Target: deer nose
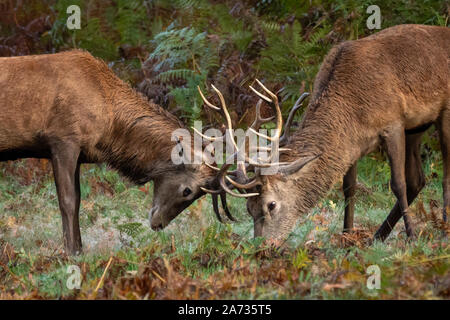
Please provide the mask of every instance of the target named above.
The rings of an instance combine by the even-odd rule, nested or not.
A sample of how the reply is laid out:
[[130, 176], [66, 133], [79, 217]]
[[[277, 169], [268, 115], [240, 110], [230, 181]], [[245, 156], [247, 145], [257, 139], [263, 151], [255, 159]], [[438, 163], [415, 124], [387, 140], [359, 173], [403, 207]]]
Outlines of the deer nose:
[[149, 216], [150, 225], [152, 229], [152, 230], [157, 231], [162, 229], [162, 222], [159, 216], [155, 216], [159, 209], [159, 206], [156, 205], [150, 209]]
[[157, 231], [159, 231], [163, 229], [162, 224], [154, 225], [152, 224], [151, 226], [152, 230]]

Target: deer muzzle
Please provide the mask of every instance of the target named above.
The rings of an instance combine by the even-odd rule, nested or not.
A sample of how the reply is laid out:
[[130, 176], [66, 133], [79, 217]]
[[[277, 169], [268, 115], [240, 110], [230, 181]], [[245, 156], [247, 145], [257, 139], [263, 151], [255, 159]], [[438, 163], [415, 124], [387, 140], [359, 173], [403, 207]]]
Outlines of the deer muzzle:
[[152, 230], [157, 231], [158, 231], [164, 228], [163, 227], [161, 216], [159, 212], [159, 207], [160, 206], [156, 205], [152, 207], [149, 212], [149, 220]]

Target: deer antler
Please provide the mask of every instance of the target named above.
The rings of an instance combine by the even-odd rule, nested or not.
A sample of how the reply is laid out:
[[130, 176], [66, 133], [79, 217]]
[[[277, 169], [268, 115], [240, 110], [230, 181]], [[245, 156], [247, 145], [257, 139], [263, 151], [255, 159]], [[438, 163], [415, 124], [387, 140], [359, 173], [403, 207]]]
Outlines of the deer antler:
[[[205, 163], [206, 165], [214, 170], [218, 171], [217, 181], [221, 188], [221, 190], [212, 190], [202, 187], [201, 190], [207, 193], [210, 193], [212, 197], [214, 211], [219, 221], [222, 222], [222, 219], [220, 215], [218, 204], [218, 196], [220, 196], [222, 207], [229, 220], [236, 221], [236, 220], [231, 214], [227, 206], [226, 199], [226, 193], [230, 193], [234, 196], [241, 197], [249, 197], [257, 194], [239, 194], [235, 193], [229, 188], [224, 180], [225, 175], [228, 179], [233, 180], [227, 176], [230, 175], [237, 175], [239, 171], [233, 172], [227, 172], [231, 164], [224, 164], [221, 169]], [[202, 137], [210, 141], [220, 141], [222, 142], [226, 140], [226, 135], [228, 134], [229, 141], [231, 141], [236, 152], [233, 156], [234, 159], [239, 151], [236, 143], [234, 139], [231, 117], [230, 116], [222, 93], [212, 84], [212, 87], [219, 97], [226, 122], [227, 129], [224, 135], [220, 137], [211, 137], [203, 134], [195, 128], [192, 129]], [[203, 94], [199, 86], [197, 88], [203, 100], [207, 106], [217, 111], [221, 110], [220, 108], [209, 102]], [[244, 168], [238, 166], [238, 170], [243, 170], [245, 175], [245, 165]], [[263, 119], [261, 120], [267, 121], [267, 119]]]
[[[283, 125], [282, 113], [277, 96], [256, 79], [257, 84], [263, 89], [268, 96], [259, 92], [250, 85], [250, 89], [261, 98], [256, 105], [256, 110], [255, 119], [249, 129], [258, 136], [277, 144], [281, 142], [285, 144], [289, 136], [289, 132], [293, 119], [295, 113], [299, 108], [304, 100], [309, 94], [305, 93], [299, 98], [292, 108], [285, 126], [283, 136], [280, 138]], [[252, 179], [248, 178], [244, 164], [238, 161], [237, 170], [231, 172], [227, 172], [234, 162], [227, 161], [220, 169], [212, 166], [209, 166], [218, 171], [217, 180], [222, 190], [210, 190], [202, 187], [203, 192], [211, 193], [213, 197], [213, 204], [214, 210], [219, 219], [217, 197], [219, 194], [223, 202], [225, 196], [225, 192], [236, 197], [245, 198], [259, 195], [259, 193], [245, 193], [244, 190], [256, 187], [259, 183], [257, 179], [260, 172], [259, 168], [265, 168], [275, 166], [284, 166], [289, 163], [273, 163], [259, 159], [255, 161], [249, 158], [244, 149], [244, 158], [246, 163], [256, 168], [255, 175]], [[231, 120], [223, 96], [217, 88], [212, 86], [218, 95], [222, 105], [222, 109], [225, 115], [227, 126], [227, 133], [230, 134], [230, 139], [236, 152], [231, 156], [232, 160], [236, 160], [240, 151], [233, 138]], [[276, 127], [274, 136], [268, 136], [257, 132], [263, 124], [271, 121], [276, 118]], [[276, 113], [276, 117], [262, 118], [261, 113], [261, 105], [263, 101], [268, 102]], [[198, 87], [202, 98], [208, 106], [216, 110], [221, 109], [208, 102]], [[272, 147], [257, 147], [256, 150], [274, 151]], [[287, 151], [290, 149], [282, 148], [277, 148], [277, 151]], [[232, 192], [231, 187], [235, 187], [240, 193]], [[224, 141], [225, 136], [217, 138]], [[229, 178], [232, 174], [236, 179]], [[271, 153], [269, 161], [273, 158]]]
[[277, 122], [275, 134], [273, 137], [269, 137], [258, 132], [253, 128], [251, 126], [250, 130], [257, 135], [266, 139], [273, 142], [278, 140], [281, 134], [282, 126], [282, 115], [277, 96], [263, 85], [258, 79], [255, 79], [258, 84], [270, 97], [270, 98], [262, 94], [255, 89], [251, 86], [249, 86], [251, 90], [261, 98], [267, 102], [275, 109]]
[[[290, 129], [295, 113], [300, 107], [302, 103], [309, 95], [309, 93], [303, 93], [293, 106], [290, 112], [284, 128], [283, 136], [280, 139], [282, 124], [281, 110], [279, 105], [277, 96], [264, 86], [257, 78], [256, 81], [270, 97], [270, 98], [260, 93], [252, 87], [250, 86], [251, 90], [257, 94], [261, 98], [256, 105], [256, 114], [255, 119], [250, 128], [251, 131], [261, 137], [266, 138], [274, 143], [285, 145], [290, 135]], [[274, 117], [262, 119], [260, 113], [260, 108], [263, 100], [270, 103], [276, 112], [277, 122], [277, 128], [274, 136], [270, 137], [257, 132], [262, 124], [266, 122], [271, 121]], [[247, 181], [244, 183], [240, 183], [222, 174], [226, 179], [230, 183], [239, 190], [244, 189], [250, 189], [255, 187], [258, 183], [257, 177], [260, 171], [259, 170], [255, 173], [255, 177], [251, 180], [245, 175]], [[256, 168], [260, 167], [283, 166], [290, 164], [288, 163], [284, 163], [256, 162], [246, 156], [245, 157], [245, 161]], [[257, 147], [256, 150], [273, 151], [273, 147]], [[278, 148], [279, 152], [289, 151], [291, 149], [282, 148]], [[272, 153], [268, 160], [272, 161]], [[220, 181], [225, 181], [222, 177]]]
[[[261, 98], [256, 105], [255, 119], [251, 125], [250, 130], [260, 136], [268, 139], [272, 141], [277, 141], [280, 137], [282, 126], [282, 115], [277, 96], [265, 87], [257, 78], [256, 81], [271, 98], [270, 98], [259, 92], [250, 86], [251, 89]], [[237, 166], [236, 175], [240, 182], [230, 178], [227, 174], [227, 171], [231, 165], [230, 163], [225, 163], [220, 169], [216, 168], [219, 172], [217, 177], [222, 190], [236, 197], [245, 198], [260, 195], [257, 193], [245, 193], [240, 190], [250, 189], [257, 185], [256, 175], [253, 180], [249, 179], [246, 173], [245, 167], [242, 163], [238, 162]], [[277, 121], [277, 128], [274, 136], [270, 137], [260, 134], [258, 131], [262, 124], [272, 121], [276, 117], [263, 118], [261, 115], [261, 105], [263, 100], [268, 101], [275, 110]], [[270, 167], [276, 165], [280, 165], [280, 163], [268, 163], [256, 162], [251, 159], [244, 153], [245, 162], [255, 167]], [[213, 86], [213, 88], [218, 94], [223, 106], [224, 113], [227, 119], [227, 124], [230, 133], [232, 129], [228, 113], [226, 109], [223, 97], [219, 91]], [[236, 159], [239, 152], [239, 149], [232, 139], [236, 152], [231, 156], [233, 160]], [[231, 190], [227, 183], [227, 180], [233, 186], [242, 193], [236, 193]], [[215, 194], [221, 193], [219, 191], [211, 190], [203, 190]], [[212, 106], [217, 110], [217, 107], [208, 102], [207, 105]], [[241, 183], [243, 180], [246, 182]]]
[[[236, 149], [237, 147], [234, 141], [232, 130], [232, 122], [223, 96], [221, 92], [213, 85], [211, 85], [214, 90], [218, 94], [220, 102], [221, 102], [222, 110], [225, 116], [227, 127], [226, 131], [224, 135], [220, 137], [211, 137], [203, 134], [193, 127], [192, 128], [195, 132], [204, 138], [210, 141], [219, 141], [223, 142], [226, 138], [227, 133], [230, 140], [233, 144]], [[203, 94], [199, 86], [196, 86], [202, 98], [206, 105], [213, 109], [217, 111], [221, 110], [220, 108], [214, 105], [207, 100]]]
[[299, 98], [291, 109], [287, 120], [285, 124], [283, 135], [281, 137], [279, 141], [279, 145], [281, 146], [285, 145], [288, 141], [290, 134], [290, 128], [292, 124], [293, 119], [296, 112], [301, 106], [304, 100], [310, 95], [308, 92], [304, 92]]
[[261, 98], [256, 105], [255, 115], [255, 119], [250, 127], [251, 128], [255, 130], [255, 131], [260, 129], [260, 126], [265, 123], [272, 121], [275, 117], [274, 116], [267, 118], [262, 118], [260, 113], [261, 105], [263, 101]]

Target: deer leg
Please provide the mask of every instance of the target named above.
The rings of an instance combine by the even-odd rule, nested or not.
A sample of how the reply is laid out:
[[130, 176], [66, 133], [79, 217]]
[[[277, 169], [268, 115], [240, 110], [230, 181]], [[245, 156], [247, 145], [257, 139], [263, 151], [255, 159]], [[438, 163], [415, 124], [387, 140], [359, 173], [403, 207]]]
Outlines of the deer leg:
[[66, 253], [73, 255], [81, 253], [82, 247], [79, 223], [80, 191], [79, 171], [80, 167], [78, 160], [80, 152], [79, 147], [70, 143], [59, 143], [52, 148], [52, 163], [60, 210], [61, 210], [64, 242]]
[[357, 175], [357, 165], [355, 162], [349, 169], [345, 175], [343, 179], [343, 191], [345, 199], [345, 208], [344, 223], [344, 227], [343, 232], [350, 232], [353, 228], [354, 212], [355, 200], [354, 196], [355, 196], [356, 185]]
[[[416, 134], [407, 134], [405, 140], [406, 151], [405, 158], [405, 172], [406, 178], [407, 200], [409, 206], [411, 204], [425, 185], [425, 178], [422, 167], [422, 163], [420, 153], [420, 145], [423, 132]], [[377, 231], [374, 238], [383, 241], [387, 238], [402, 215], [401, 213], [399, 201], [397, 201], [395, 205], [384, 222]]]
[[401, 214], [404, 220], [407, 236], [411, 238], [414, 236], [414, 228], [408, 212], [408, 206], [406, 182], [405, 169], [405, 133], [403, 127], [398, 127], [388, 132], [383, 136], [391, 168], [391, 188], [398, 201]]
[[450, 103], [449, 108], [445, 111], [443, 113], [437, 122], [437, 126], [439, 133], [439, 137], [441, 146], [441, 150], [443, 158], [443, 182], [442, 180], [444, 202], [443, 213], [443, 221], [447, 223], [447, 217], [450, 212], [450, 126], [449, 128], [450, 120]]

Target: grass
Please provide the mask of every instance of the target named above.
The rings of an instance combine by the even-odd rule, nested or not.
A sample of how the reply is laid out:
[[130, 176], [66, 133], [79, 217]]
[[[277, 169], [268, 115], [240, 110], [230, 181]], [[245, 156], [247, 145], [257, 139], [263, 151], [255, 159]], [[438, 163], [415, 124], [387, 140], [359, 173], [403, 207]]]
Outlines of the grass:
[[[420, 232], [417, 242], [407, 242], [402, 223], [398, 224], [390, 238], [384, 243], [376, 242], [369, 246], [367, 242], [387, 215], [395, 200], [389, 189], [389, 167], [379, 155], [371, 155], [361, 160], [358, 165], [360, 185], [358, 189], [355, 220], [356, 232], [342, 236], [344, 201], [338, 185], [308, 216], [302, 217], [283, 249], [274, 250], [264, 246], [261, 238], [254, 239], [252, 222], [245, 208], [245, 200], [229, 199], [230, 209], [240, 222], [221, 224], [215, 219], [209, 197], [200, 199], [172, 222], [163, 232], [152, 232], [148, 225], [147, 214], [151, 204], [152, 184], [139, 188], [129, 184], [103, 165], [87, 165], [82, 168], [82, 201], [80, 219], [84, 249], [84, 255], [69, 258], [63, 254], [61, 223], [55, 188], [48, 163], [44, 161], [26, 160], [0, 165], [0, 298], [27, 299], [96, 299], [369, 299], [448, 299], [450, 295], [450, 249], [448, 241], [443, 235], [449, 229], [441, 224], [442, 190], [441, 183], [442, 167], [440, 154], [431, 153], [424, 162], [427, 185], [411, 208], [412, 214]], [[380, 290], [367, 288], [367, 268], [376, 264], [381, 270]], [[80, 289], [69, 289], [67, 284], [73, 274], [67, 271], [70, 265], [78, 266], [82, 278]]]

